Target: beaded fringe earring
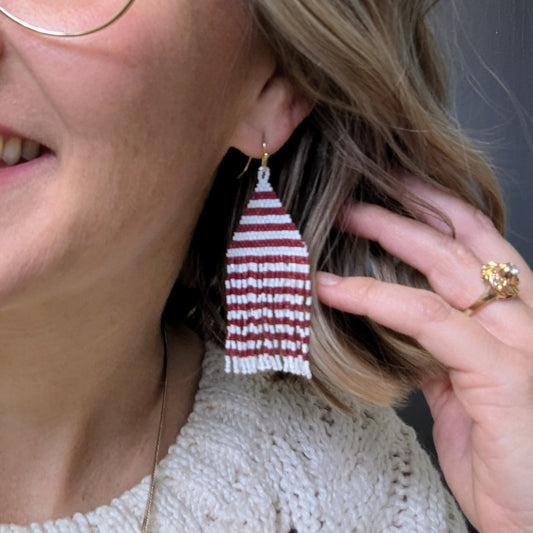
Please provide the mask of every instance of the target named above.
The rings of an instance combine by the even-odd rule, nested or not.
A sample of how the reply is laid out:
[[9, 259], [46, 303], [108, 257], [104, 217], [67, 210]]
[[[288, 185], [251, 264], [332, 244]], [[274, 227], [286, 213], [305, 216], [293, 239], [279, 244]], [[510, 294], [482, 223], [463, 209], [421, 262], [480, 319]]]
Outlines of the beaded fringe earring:
[[283, 371], [311, 378], [308, 357], [311, 298], [310, 268], [307, 248], [298, 230], [278, 199], [269, 181], [270, 173], [266, 143], [263, 143], [263, 159], [259, 168], [257, 185], [235, 232], [227, 252], [226, 300], [227, 312], [226, 371], [241, 374], [248, 374], [266, 370]]

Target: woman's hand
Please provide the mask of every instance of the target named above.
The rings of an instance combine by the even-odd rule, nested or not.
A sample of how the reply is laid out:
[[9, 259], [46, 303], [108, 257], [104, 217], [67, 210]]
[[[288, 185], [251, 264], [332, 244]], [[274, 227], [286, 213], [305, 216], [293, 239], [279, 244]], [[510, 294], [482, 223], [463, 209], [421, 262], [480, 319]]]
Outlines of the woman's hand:
[[[367, 316], [384, 325], [414, 338], [446, 367], [446, 373], [422, 386], [434, 419], [434, 439], [441, 466], [449, 486], [469, 520], [483, 533], [492, 532], [505, 533], [533, 531], [533, 275], [529, 267], [512, 246], [500, 236], [489, 220], [469, 205], [411, 179], [409, 185], [417, 195], [449, 216], [456, 230], [455, 239], [443, 223], [429, 215], [419, 222], [396, 215], [380, 207], [362, 204], [349, 208], [346, 213], [346, 230], [377, 242], [386, 250], [426, 275], [435, 293], [360, 277], [342, 278], [325, 274], [318, 274], [317, 294], [323, 303], [346, 312]], [[462, 312], [479, 298], [486, 288], [480, 276], [481, 265], [491, 261], [513, 263], [520, 268], [520, 293], [517, 299], [490, 302], [469, 317]]]

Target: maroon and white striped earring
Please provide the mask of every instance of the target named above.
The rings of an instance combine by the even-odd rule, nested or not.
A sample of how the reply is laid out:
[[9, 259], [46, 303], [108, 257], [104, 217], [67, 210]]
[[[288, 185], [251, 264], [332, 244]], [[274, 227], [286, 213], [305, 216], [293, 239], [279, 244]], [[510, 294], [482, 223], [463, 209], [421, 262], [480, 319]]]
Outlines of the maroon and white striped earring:
[[310, 325], [311, 291], [309, 255], [300, 233], [277, 197], [269, 181], [270, 173], [266, 143], [263, 143], [263, 154], [256, 187], [236, 230], [227, 252], [226, 302], [227, 306], [226, 371], [241, 374], [248, 374], [266, 370], [282, 371], [311, 378], [308, 355]]

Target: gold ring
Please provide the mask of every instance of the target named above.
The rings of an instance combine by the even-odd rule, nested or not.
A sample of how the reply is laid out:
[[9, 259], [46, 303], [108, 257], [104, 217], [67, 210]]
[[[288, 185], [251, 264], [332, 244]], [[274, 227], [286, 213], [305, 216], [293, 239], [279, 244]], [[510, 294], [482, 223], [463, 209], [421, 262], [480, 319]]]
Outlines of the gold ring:
[[500, 300], [511, 299], [517, 297], [519, 292], [519, 270], [517, 266], [511, 263], [497, 263], [492, 261], [482, 266], [481, 275], [487, 286], [487, 289], [477, 301], [463, 311], [467, 316], [471, 316], [475, 312], [493, 300]]

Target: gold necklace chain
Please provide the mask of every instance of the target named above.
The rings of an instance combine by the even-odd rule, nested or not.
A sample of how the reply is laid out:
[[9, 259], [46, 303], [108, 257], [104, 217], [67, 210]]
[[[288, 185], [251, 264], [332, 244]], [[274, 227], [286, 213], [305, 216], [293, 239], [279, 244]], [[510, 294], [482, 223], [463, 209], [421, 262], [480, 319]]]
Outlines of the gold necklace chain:
[[154, 497], [155, 487], [155, 475], [159, 459], [160, 445], [163, 431], [166, 406], [167, 391], [168, 387], [167, 368], [168, 361], [167, 346], [167, 338], [163, 318], [161, 321], [161, 331], [163, 340], [164, 348], [163, 375], [164, 375], [163, 393], [161, 405], [161, 409], [154, 455], [149, 492], [144, 518], [142, 524], [141, 533], [148, 533], [151, 514]]

